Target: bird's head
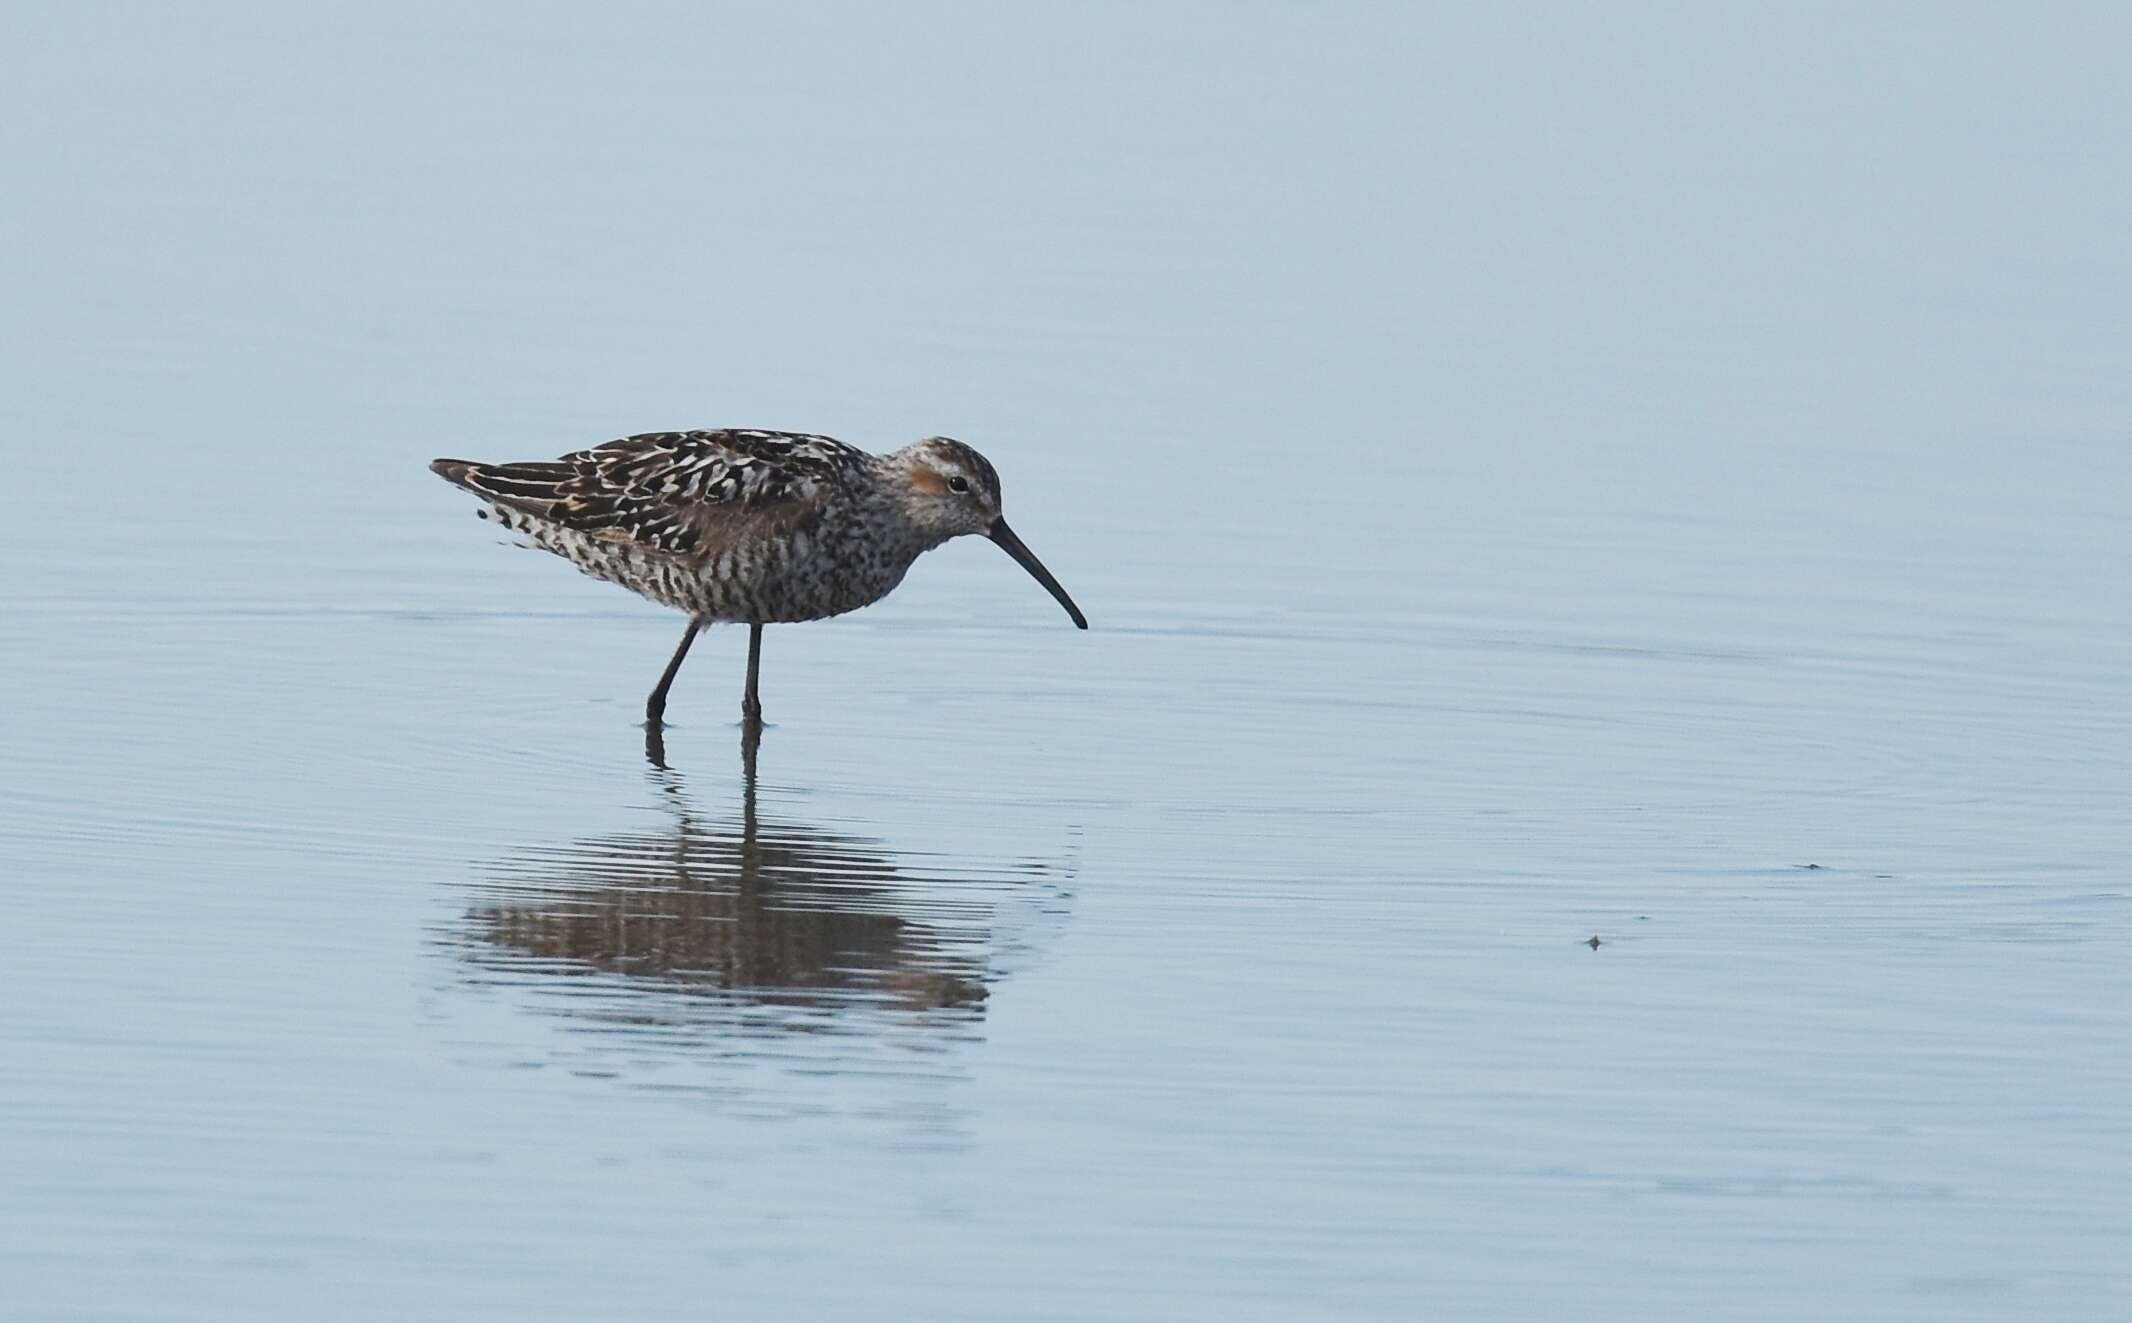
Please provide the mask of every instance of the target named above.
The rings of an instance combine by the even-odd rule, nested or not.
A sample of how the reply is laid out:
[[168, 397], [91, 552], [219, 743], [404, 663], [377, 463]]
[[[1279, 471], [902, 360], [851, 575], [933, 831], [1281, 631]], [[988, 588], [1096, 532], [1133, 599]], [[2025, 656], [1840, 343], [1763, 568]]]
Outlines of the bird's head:
[[1063, 588], [1009, 528], [1002, 517], [999, 476], [991, 463], [972, 447], [946, 437], [932, 437], [897, 452], [903, 475], [901, 502], [905, 516], [937, 543], [962, 535], [981, 534], [998, 544], [1054, 596], [1079, 628], [1087, 629], [1086, 619]]
[[961, 535], [986, 533], [1002, 511], [998, 474], [991, 464], [973, 448], [949, 438], [933, 437], [901, 451], [906, 488], [903, 502], [907, 514], [922, 528], [943, 540]]

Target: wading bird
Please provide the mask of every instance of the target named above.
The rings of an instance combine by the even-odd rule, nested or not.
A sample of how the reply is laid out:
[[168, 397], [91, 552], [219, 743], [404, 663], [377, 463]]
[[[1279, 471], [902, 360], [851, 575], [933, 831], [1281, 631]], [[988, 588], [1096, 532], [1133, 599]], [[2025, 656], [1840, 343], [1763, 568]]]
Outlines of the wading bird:
[[755, 430], [657, 432], [628, 437], [550, 461], [488, 464], [454, 459], [433, 460], [432, 471], [483, 500], [481, 516], [576, 564], [581, 571], [688, 614], [688, 626], [645, 706], [650, 727], [660, 725], [669, 689], [699, 629], [711, 622], [747, 623], [751, 628], [743, 715], [751, 729], [762, 722], [758, 680], [763, 626], [835, 616], [874, 603], [896, 587], [918, 556], [958, 535], [983, 534], [999, 545], [1053, 595], [1081, 630], [1088, 624], [1068, 594], [1001, 518], [1001, 487], [994, 467], [971, 446], [939, 436], [878, 456], [824, 436]]

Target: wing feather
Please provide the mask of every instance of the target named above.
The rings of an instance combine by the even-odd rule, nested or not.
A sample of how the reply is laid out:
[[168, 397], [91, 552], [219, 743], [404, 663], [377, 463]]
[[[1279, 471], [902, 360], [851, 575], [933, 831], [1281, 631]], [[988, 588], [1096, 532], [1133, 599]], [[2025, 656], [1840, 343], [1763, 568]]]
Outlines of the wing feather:
[[865, 462], [864, 451], [819, 435], [746, 430], [649, 433], [630, 436], [546, 462], [490, 464], [438, 459], [431, 468], [452, 482], [495, 503], [591, 536], [621, 539], [649, 550], [684, 556], [720, 541], [719, 530], [761, 522], [801, 522]]

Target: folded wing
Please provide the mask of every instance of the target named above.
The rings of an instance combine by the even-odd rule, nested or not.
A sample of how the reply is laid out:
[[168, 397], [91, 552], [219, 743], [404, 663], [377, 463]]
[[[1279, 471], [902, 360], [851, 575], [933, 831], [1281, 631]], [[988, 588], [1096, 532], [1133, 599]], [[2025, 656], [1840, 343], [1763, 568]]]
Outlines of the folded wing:
[[802, 521], [865, 459], [864, 452], [824, 436], [749, 430], [658, 432], [632, 436], [546, 462], [487, 464], [439, 458], [430, 467], [442, 477], [506, 510], [593, 538], [626, 542], [644, 550], [684, 556], [718, 540], [720, 530], [758, 519]]

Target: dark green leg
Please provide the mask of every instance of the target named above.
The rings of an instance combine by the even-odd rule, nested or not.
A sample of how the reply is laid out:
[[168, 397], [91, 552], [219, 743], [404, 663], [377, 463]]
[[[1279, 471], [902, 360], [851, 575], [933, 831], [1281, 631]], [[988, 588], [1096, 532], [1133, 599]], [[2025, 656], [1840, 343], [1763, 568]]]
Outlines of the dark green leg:
[[703, 622], [692, 618], [684, 634], [665, 669], [656, 687], [647, 699], [646, 708], [647, 723], [654, 726], [662, 724], [668, 691], [686, 656], [693, 641]]
[[759, 729], [762, 722], [762, 706], [759, 693], [759, 675], [761, 647], [764, 625], [752, 623], [750, 635], [747, 672], [746, 691], [743, 704], [744, 723]]

